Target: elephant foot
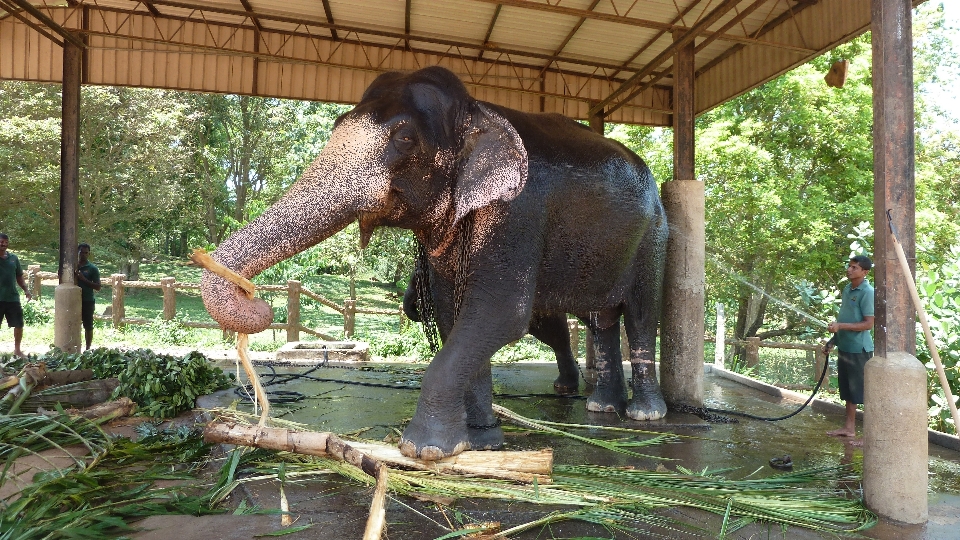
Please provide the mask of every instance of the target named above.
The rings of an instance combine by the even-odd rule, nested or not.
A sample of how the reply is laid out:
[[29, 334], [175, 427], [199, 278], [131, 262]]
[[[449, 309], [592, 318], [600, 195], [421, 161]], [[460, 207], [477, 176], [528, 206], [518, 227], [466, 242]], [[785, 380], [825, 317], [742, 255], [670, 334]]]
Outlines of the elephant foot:
[[471, 450], [498, 450], [502, 448], [504, 444], [504, 436], [503, 431], [498, 422], [495, 426], [486, 426], [478, 427], [468, 426], [468, 437]]
[[658, 391], [651, 394], [635, 392], [634, 396], [626, 411], [627, 416], [632, 419], [641, 421], [658, 420], [665, 417], [667, 411], [667, 407], [661, 393]]
[[561, 376], [554, 381], [553, 386], [555, 393], [562, 396], [573, 395], [578, 394], [579, 388], [579, 376], [574, 376], [573, 378]]
[[587, 400], [586, 407], [588, 411], [613, 413], [623, 410], [627, 403], [626, 391], [622, 389], [619, 390], [597, 386]]
[[429, 461], [435, 461], [458, 454], [471, 448], [471, 444], [468, 438], [465, 425], [461, 425], [459, 429], [444, 425], [434, 417], [429, 417], [432, 421], [426, 423], [418, 420], [416, 415], [405, 430], [398, 445], [401, 453], [407, 457]]

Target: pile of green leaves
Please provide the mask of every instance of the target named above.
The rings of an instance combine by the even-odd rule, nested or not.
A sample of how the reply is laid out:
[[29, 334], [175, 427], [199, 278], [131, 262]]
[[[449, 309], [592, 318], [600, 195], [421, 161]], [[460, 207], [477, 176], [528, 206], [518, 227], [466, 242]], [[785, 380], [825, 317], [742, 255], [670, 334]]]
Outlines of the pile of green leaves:
[[[92, 450], [92, 456], [78, 459], [73, 466], [37, 474], [32, 483], [0, 503], [0, 538], [36, 539], [85, 538], [112, 538], [133, 530], [131, 523], [148, 516], [172, 514], [200, 515], [223, 512], [211, 500], [218, 486], [211, 487], [198, 480], [199, 469], [209, 461], [210, 446], [204, 443], [198, 432], [185, 428], [161, 431], [142, 437], [136, 442], [124, 438], [110, 439], [92, 422], [76, 417], [50, 417], [39, 415], [0, 416], [0, 444], [9, 463], [17, 456], [78, 443]], [[7, 479], [0, 475], [0, 485]], [[28, 433], [43, 434], [26, 437]]]
[[54, 348], [37, 360], [46, 362], [48, 369], [91, 369], [96, 379], [117, 378], [121, 383], [115, 391], [113, 397], [125, 396], [137, 403], [140, 414], [158, 418], [170, 418], [192, 408], [197, 397], [230, 387], [235, 375], [229, 375], [212, 363], [201, 353], [194, 351], [182, 357], [156, 353], [148, 349], [126, 350], [100, 348], [89, 350], [79, 354], [69, 354]]

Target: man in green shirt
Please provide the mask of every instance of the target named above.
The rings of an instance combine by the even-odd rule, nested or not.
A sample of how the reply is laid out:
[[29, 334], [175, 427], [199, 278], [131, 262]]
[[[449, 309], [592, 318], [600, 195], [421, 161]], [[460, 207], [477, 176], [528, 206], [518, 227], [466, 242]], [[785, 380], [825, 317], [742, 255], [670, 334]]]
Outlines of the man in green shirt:
[[[845, 403], [846, 420], [843, 428], [827, 432], [829, 436], [856, 437], [855, 425], [857, 405], [863, 403], [864, 365], [873, 356], [874, 346], [871, 334], [874, 324], [874, 289], [865, 278], [872, 266], [872, 262], [867, 256], [859, 255], [850, 259], [846, 272], [849, 283], [843, 289], [839, 314], [836, 321], [828, 324], [828, 331], [835, 334], [835, 341], [838, 352], [837, 357], [838, 383], [841, 398]], [[829, 343], [825, 348], [825, 352], [829, 352]]]
[[14, 354], [18, 356], [24, 356], [21, 350], [21, 344], [23, 333], [24, 320], [17, 285], [22, 288], [28, 301], [32, 299], [23, 276], [23, 271], [19, 260], [15, 254], [8, 252], [9, 240], [8, 234], [0, 233], [0, 324], [5, 318], [9, 327], [13, 328], [14, 334]]
[[95, 299], [94, 292], [101, 289], [100, 273], [97, 267], [89, 262], [90, 245], [86, 243], [79, 244], [78, 263], [76, 274], [77, 285], [81, 288], [82, 296], [82, 323], [84, 328], [86, 349], [90, 349], [93, 336], [93, 324], [95, 308]]

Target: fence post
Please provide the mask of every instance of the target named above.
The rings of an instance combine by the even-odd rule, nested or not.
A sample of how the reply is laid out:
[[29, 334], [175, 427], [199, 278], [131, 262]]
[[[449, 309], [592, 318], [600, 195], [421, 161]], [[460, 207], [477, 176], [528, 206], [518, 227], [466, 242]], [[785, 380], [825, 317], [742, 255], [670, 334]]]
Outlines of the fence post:
[[[827, 358], [822, 349], [822, 347], [817, 347], [815, 353], [814, 372], [813, 377], [814, 385], [816, 385], [816, 381], [818, 381], [821, 373], [827, 361]], [[821, 386], [821, 390], [827, 390], [830, 386], [830, 379], [831, 373], [828, 366]]]
[[356, 306], [356, 300], [348, 298], [344, 300], [344, 310], [343, 314], [344, 318], [344, 334], [346, 338], [353, 338], [355, 328]]
[[124, 297], [124, 286], [125, 274], [111, 274], [112, 288], [112, 309], [113, 325], [116, 329], [122, 327], [125, 316]]
[[725, 363], [725, 322], [724, 305], [718, 302], [716, 305], [717, 319], [715, 346], [715, 357], [714, 361], [715, 365], [723, 368]]
[[41, 269], [40, 265], [28, 265], [28, 272], [31, 294], [35, 300], [40, 300], [41, 296], [41, 288], [42, 280], [39, 274]]
[[745, 355], [746, 367], [749, 368], [757, 367], [759, 364], [760, 337], [746, 337], [746, 350]]
[[300, 308], [301, 282], [296, 280], [288, 280], [287, 285], [288, 289], [287, 294], [287, 343], [292, 342], [299, 341], [300, 337]]
[[160, 280], [162, 294], [163, 296], [163, 318], [166, 322], [174, 319], [176, 315], [176, 302], [175, 289], [176, 277], [165, 277]]

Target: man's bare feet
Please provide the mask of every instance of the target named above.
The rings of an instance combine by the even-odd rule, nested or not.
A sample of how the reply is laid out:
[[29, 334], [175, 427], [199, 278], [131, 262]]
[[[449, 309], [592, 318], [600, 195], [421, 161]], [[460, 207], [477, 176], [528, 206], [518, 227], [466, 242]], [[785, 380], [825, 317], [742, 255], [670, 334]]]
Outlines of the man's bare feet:
[[856, 437], [856, 432], [844, 428], [826, 432], [827, 436], [844, 437]]
[[863, 440], [859, 438], [855, 438], [851, 440], [844, 441], [844, 444], [852, 447], [856, 447], [859, 448], [863, 446]]

